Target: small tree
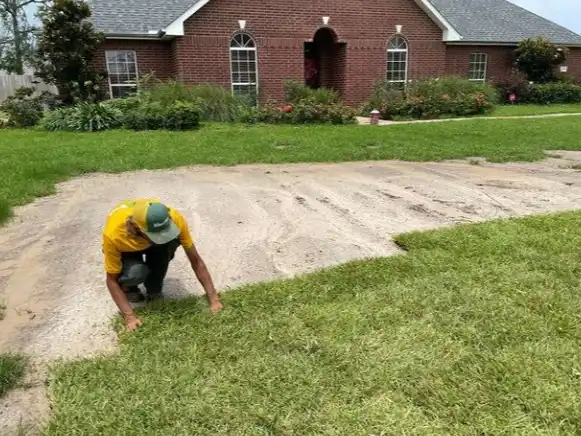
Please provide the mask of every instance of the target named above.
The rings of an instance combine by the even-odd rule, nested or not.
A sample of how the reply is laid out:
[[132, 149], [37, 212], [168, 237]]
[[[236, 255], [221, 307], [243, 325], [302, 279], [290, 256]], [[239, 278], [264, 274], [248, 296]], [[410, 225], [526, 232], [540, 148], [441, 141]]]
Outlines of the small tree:
[[99, 85], [105, 77], [104, 73], [94, 70], [91, 64], [99, 46], [104, 40], [103, 34], [94, 30], [93, 25], [87, 20], [92, 15], [88, 4], [80, 0], [56, 0], [49, 6], [42, 7], [39, 15], [42, 21], [42, 29], [34, 59], [35, 75], [47, 83], [57, 85], [61, 99], [64, 104], [71, 104], [77, 101], [90, 101], [99, 99], [103, 96]]
[[516, 51], [516, 64], [519, 70], [525, 74], [529, 80], [538, 83], [543, 83], [548, 82], [554, 79], [556, 67], [567, 61], [569, 50], [565, 47], [560, 47], [541, 37], [535, 38], [526, 39], [520, 42]]

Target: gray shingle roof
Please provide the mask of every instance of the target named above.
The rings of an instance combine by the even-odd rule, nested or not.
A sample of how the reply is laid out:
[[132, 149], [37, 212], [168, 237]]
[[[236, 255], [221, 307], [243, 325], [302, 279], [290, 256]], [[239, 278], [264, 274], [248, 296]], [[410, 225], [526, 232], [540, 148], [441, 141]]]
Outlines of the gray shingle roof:
[[[463, 38], [464, 42], [481, 42], [514, 43], [526, 38], [541, 35], [556, 43], [569, 44], [581, 44], [581, 36], [505, 0], [429, 0]], [[157, 31], [167, 26], [200, 0], [87, 0], [93, 11], [92, 21], [97, 29], [109, 35], [148, 35], [152, 31]]]
[[149, 31], [160, 30], [175, 20], [200, 0], [87, 0], [92, 10], [92, 21], [96, 28], [106, 34], [127, 35], [147, 35]]
[[549, 39], [555, 43], [570, 44], [581, 44], [581, 36], [567, 29], [522, 8], [506, 0], [429, 0], [463, 38], [465, 42], [517, 42], [530, 37], [541, 36]]

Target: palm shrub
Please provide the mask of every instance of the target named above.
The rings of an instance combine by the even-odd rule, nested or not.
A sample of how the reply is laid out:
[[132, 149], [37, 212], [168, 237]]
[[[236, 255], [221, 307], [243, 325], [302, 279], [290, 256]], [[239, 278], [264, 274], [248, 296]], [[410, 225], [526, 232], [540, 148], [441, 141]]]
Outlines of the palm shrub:
[[46, 130], [53, 131], [67, 131], [90, 132], [109, 130], [121, 127], [122, 123], [122, 113], [118, 110], [99, 103], [81, 102], [74, 106], [56, 109], [47, 113], [41, 122], [40, 127]]

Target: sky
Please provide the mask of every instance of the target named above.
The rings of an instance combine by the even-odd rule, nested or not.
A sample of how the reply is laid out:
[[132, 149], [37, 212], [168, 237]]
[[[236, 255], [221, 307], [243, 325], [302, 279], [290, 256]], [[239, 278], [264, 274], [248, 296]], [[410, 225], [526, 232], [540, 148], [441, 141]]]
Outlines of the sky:
[[[509, 0], [509, 1], [551, 20], [577, 33], [581, 34], [581, 0]], [[32, 6], [28, 13], [30, 21], [36, 21], [33, 19], [34, 11]]]
[[539, 15], [549, 19], [577, 33], [581, 34], [581, 0], [509, 0], [512, 2]]

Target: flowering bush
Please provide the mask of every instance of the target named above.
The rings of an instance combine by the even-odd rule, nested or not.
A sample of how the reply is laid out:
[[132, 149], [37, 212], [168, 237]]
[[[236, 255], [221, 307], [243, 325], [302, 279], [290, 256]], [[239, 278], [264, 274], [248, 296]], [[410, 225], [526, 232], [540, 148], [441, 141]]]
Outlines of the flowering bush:
[[[468, 116], [486, 113], [492, 109], [498, 98], [496, 90], [489, 85], [455, 77], [446, 77], [439, 79], [427, 79], [409, 83], [404, 91], [397, 91], [389, 88], [381, 90], [375, 89], [371, 99], [374, 103], [374, 107], [380, 111], [380, 116], [384, 119], [428, 119], [455, 116]], [[371, 108], [369, 102], [365, 109]]]
[[262, 123], [277, 124], [281, 123], [292, 124], [324, 123], [333, 124], [349, 124], [355, 122], [355, 111], [341, 103], [322, 103], [317, 101], [313, 98], [305, 98], [294, 104], [287, 104], [283, 106], [279, 106], [272, 103], [268, 103], [261, 107], [247, 110], [241, 117], [240, 121], [247, 123]]

